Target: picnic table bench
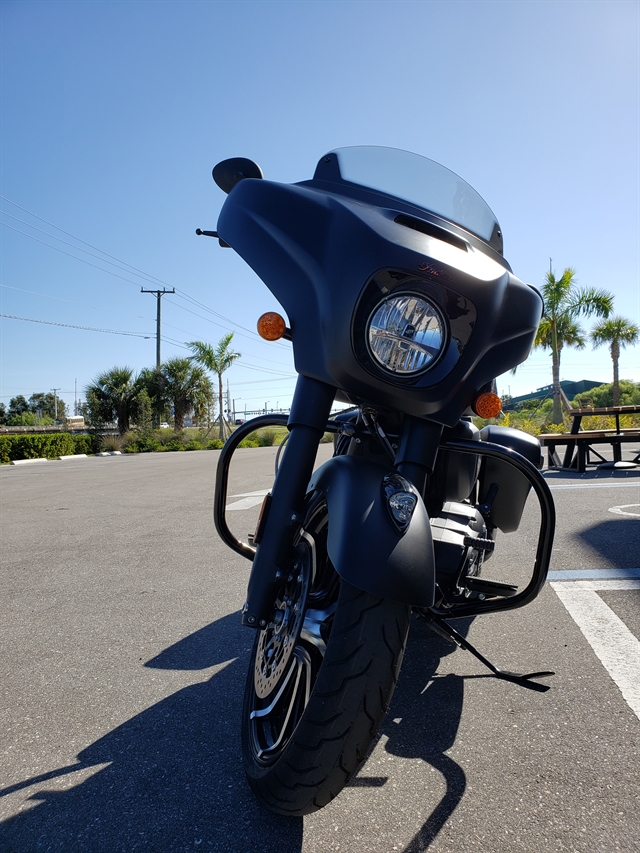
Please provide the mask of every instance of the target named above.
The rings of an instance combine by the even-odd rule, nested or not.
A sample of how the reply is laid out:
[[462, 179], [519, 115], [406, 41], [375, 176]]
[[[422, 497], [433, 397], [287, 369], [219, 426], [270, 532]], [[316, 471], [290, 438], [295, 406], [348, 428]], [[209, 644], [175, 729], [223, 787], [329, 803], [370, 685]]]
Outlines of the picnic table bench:
[[[622, 462], [622, 444], [630, 442], [640, 444], [640, 428], [620, 429], [620, 414], [640, 414], [640, 406], [595, 407], [586, 407], [570, 410], [572, 421], [571, 429], [569, 433], [545, 434], [538, 436], [542, 446], [546, 446], [548, 450], [548, 467], [567, 468], [575, 469], [581, 473], [585, 471], [588, 464], [592, 464], [592, 456], [597, 457], [596, 465], [608, 461], [595, 449], [594, 445], [611, 445], [613, 452], [613, 462]], [[602, 415], [615, 417], [616, 428], [609, 430], [581, 430], [581, 424], [583, 417]], [[565, 447], [564, 457], [561, 463], [557, 450]], [[640, 462], [640, 450], [633, 459], [634, 464]]]

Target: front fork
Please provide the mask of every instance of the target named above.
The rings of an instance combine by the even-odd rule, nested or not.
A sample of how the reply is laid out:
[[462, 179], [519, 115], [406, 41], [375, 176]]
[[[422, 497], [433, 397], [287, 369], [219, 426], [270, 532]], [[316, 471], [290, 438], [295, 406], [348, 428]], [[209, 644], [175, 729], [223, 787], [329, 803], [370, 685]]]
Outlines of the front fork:
[[311, 477], [319, 443], [324, 433], [335, 395], [335, 387], [304, 376], [298, 376], [288, 423], [290, 435], [273, 487], [267, 523], [254, 557], [247, 592], [247, 599], [242, 612], [242, 624], [254, 628], [264, 628], [270, 620], [276, 595], [288, 573], [287, 562], [290, 558], [293, 539], [302, 519], [302, 510], [308, 483]]
[[[311, 378], [299, 376], [287, 425], [290, 431], [287, 448], [277, 473], [268, 510], [268, 518], [254, 557], [247, 593], [247, 599], [242, 612], [242, 624], [254, 628], [264, 628], [271, 619], [274, 601], [279, 589], [289, 573], [288, 563], [294, 538], [301, 522], [304, 500], [311, 477], [319, 443], [325, 431], [335, 394], [335, 388]], [[427, 476], [432, 473], [442, 431], [441, 425], [406, 415], [396, 457], [396, 469], [423, 493]]]

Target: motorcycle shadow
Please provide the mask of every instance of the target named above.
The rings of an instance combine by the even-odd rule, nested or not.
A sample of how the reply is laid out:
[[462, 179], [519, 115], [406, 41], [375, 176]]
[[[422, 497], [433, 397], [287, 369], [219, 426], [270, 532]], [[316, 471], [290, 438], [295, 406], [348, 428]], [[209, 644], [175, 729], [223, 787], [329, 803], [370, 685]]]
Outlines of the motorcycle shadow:
[[[39, 849], [54, 853], [134, 853], [172, 853], [185, 850], [269, 853], [298, 853], [302, 850], [303, 818], [280, 818], [260, 808], [246, 784], [241, 763], [239, 723], [250, 639], [236, 612], [209, 625], [169, 647], [144, 666], [154, 669], [204, 671], [213, 666], [221, 667], [209, 678], [180, 690], [123, 723], [79, 753], [77, 764], [51, 770], [3, 789], [1, 796], [34, 787], [25, 809], [0, 824], [0, 853], [33, 853]], [[412, 626], [407, 655], [383, 734], [387, 735], [386, 749], [397, 756], [420, 757], [443, 774], [448, 788], [444, 797], [404, 852], [416, 853], [427, 848], [463, 797], [466, 783], [462, 769], [445, 754], [455, 740], [463, 702], [463, 678], [451, 675], [434, 678], [440, 659], [455, 649], [417, 620]], [[64, 790], [47, 788], [48, 781], [93, 768], [94, 772], [82, 782]], [[381, 781], [358, 775], [352, 785], [377, 785]]]
[[[454, 746], [461, 717], [464, 697], [464, 677], [453, 674], [438, 677], [437, 672], [441, 659], [455, 651], [457, 647], [433, 632], [424, 621], [414, 617], [401, 673], [388, 716], [380, 734], [387, 736], [385, 748], [390, 754], [403, 758], [420, 758], [442, 775], [446, 785], [445, 794], [405, 848], [402, 853], [420, 853], [428, 848], [461, 802], [466, 789], [466, 776], [461, 766], [445, 753]], [[457, 620], [456, 628], [465, 637], [473, 619]]]
[[[0, 796], [38, 784], [29, 807], [0, 825], [0, 852], [5, 853], [33, 853], [39, 849], [51, 853], [134, 853], [172, 853], [185, 850], [241, 851], [299, 853], [302, 845], [302, 819], [280, 818], [261, 809], [246, 785], [242, 769], [239, 724], [250, 637], [241, 626], [238, 612], [210, 624], [165, 650], [145, 665], [154, 669], [201, 670], [230, 661], [207, 680], [185, 687], [123, 723], [79, 753], [78, 763], [28, 779], [0, 792]], [[84, 781], [66, 790], [46, 790], [46, 780], [107, 763]]]

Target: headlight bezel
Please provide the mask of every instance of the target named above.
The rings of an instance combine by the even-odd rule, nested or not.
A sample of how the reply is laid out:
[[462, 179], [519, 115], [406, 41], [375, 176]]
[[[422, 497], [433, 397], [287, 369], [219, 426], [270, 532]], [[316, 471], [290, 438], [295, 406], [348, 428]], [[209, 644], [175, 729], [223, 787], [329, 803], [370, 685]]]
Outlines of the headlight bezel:
[[[381, 267], [370, 274], [360, 293], [351, 319], [351, 349], [358, 363], [370, 377], [390, 387], [422, 390], [438, 384], [452, 371], [464, 352], [472, 336], [477, 320], [477, 311], [472, 301], [457, 288], [449, 275], [433, 270], [418, 272], [399, 267]], [[445, 320], [445, 340], [440, 357], [432, 362], [428, 370], [417, 375], [404, 376], [391, 373], [377, 366], [366, 344], [366, 328], [368, 319], [386, 296], [413, 292], [436, 305]]]
[[[417, 379], [435, 367], [440, 360], [447, 347], [448, 339], [448, 326], [445, 316], [436, 302], [426, 294], [414, 288], [407, 289], [401, 288], [385, 295], [372, 307], [364, 325], [365, 344], [371, 363], [377, 370], [394, 379], [405, 380]], [[437, 351], [432, 355], [427, 363], [414, 369], [401, 368], [395, 369], [387, 364], [376, 350], [372, 341], [372, 329], [375, 318], [387, 307], [404, 302], [405, 306], [400, 309], [402, 315], [409, 320], [408, 303], [415, 302], [409, 310], [414, 313], [416, 309], [416, 301], [424, 306], [430, 313], [431, 318], [435, 318], [439, 340]], [[389, 339], [395, 338], [397, 345], [391, 350], [397, 355], [398, 351], [403, 346], [396, 335], [390, 334]], [[412, 349], [412, 337], [406, 335], [406, 351]], [[419, 345], [413, 347], [414, 352], [419, 351], [425, 347]], [[410, 328], [414, 325], [408, 322], [406, 328]]]

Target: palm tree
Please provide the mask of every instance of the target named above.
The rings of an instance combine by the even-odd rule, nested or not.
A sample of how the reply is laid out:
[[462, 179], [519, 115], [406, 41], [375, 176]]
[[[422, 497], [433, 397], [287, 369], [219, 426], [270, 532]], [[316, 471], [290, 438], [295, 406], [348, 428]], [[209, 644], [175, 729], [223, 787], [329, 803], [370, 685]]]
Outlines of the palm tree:
[[613, 308], [613, 295], [606, 291], [593, 288], [581, 289], [576, 286], [575, 270], [567, 267], [560, 278], [556, 279], [552, 271], [548, 271], [542, 290], [544, 302], [544, 311], [537, 333], [534, 346], [544, 349], [550, 349], [552, 358], [553, 408], [552, 418], [554, 423], [562, 423], [562, 417], [560, 377], [560, 357], [563, 346], [571, 346], [582, 349], [585, 345], [585, 335], [577, 321], [580, 316], [588, 316], [608, 317]]
[[174, 428], [176, 432], [183, 430], [185, 417], [190, 411], [194, 411], [198, 420], [203, 416], [213, 396], [213, 390], [210, 381], [203, 368], [193, 364], [191, 359], [176, 357], [165, 362], [162, 366], [162, 373], [164, 380], [164, 392], [165, 398], [173, 403], [174, 411]]
[[139, 396], [141, 389], [138, 379], [131, 368], [126, 367], [115, 367], [97, 376], [95, 380], [85, 388], [86, 398], [90, 421], [95, 424], [117, 421], [118, 430], [122, 435], [129, 430], [131, 422], [137, 415], [139, 407]]
[[219, 390], [219, 401], [220, 423], [219, 437], [224, 440], [228, 437], [228, 426], [224, 417], [224, 404], [222, 375], [241, 354], [231, 350], [230, 346], [234, 333], [229, 333], [223, 336], [215, 347], [210, 344], [199, 341], [194, 341], [186, 344], [194, 354], [191, 358], [218, 376]]
[[166, 378], [163, 373], [162, 368], [154, 367], [152, 368], [143, 368], [139, 375], [139, 382], [141, 386], [147, 392], [150, 402], [152, 417], [154, 426], [158, 427], [161, 422], [165, 419], [167, 411], [171, 401], [167, 399], [166, 390]]
[[618, 366], [621, 346], [623, 349], [627, 344], [634, 345], [640, 337], [640, 327], [621, 316], [615, 316], [597, 324], [591, 332], [592, 345], [596, 348], [604, 344], [609, 344], [613, 367], [613, 406], [620, 406], [619, 370]]

